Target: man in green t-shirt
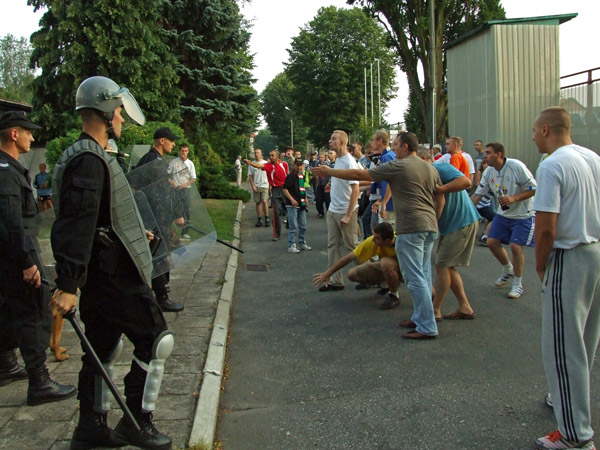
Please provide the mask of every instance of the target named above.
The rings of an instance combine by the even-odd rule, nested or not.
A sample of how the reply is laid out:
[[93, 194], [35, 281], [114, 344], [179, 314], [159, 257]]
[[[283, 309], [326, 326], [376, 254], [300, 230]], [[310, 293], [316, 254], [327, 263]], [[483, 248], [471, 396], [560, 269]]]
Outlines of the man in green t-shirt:
[[[361, 263], [348, 271], [348, 279], [355, 282], [369, 284], [379, 284], [385, 281], [388, 287], [385, 301], [378, 308], [382, 310], [394, 308], [399, 305], [398, 287], [401, 280], [401, 276], [395, 249], [395, 236], [393, 228], [390, 224], [384, 222], [374, 227], [374, 234], [365, 240], [352, 251], [337, 261], [324, 272], [313, 275], [313, 284], [317, 287], [323, 284], [327, 285], [331, 276], [336, 272], [352, 262]], [[374, 262], [369, 261], [375, 256], [379, 258]]]

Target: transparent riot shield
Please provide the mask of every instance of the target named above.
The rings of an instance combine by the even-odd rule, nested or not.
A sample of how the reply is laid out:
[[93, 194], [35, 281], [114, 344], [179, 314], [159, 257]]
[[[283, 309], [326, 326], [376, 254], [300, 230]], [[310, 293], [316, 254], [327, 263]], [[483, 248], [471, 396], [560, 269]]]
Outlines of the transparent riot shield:
[[[153, 147], [150, 145], [133, 145], [127, 148], [127, 152], [130, 156], [127, 158], [128, 164], [128, 170], [123, 169], [127, 172], [136, 168], [140, 159]], [[163, 160], [168, 164], [176, 157], [171, 155], [166, 154], [162, 156]]]
[[55, 220], [55, 213], [54, 209], [49, 209], [40, 213], [39, 213], [36, 219], [38, 226], [36, 236], [39, 247], [38, 255], [41, 261], [43, 269], [40, 271], [50, 286], [54, 287], [54, 283], [56, 278], [55, 261], [52, 251], [50, 240], [50, 235], [53, 224]]
[[158, 231], [157, 235], [167, 252], [167, 257], [154, 266], [153, 278], [177, 267], [197, 261], [212, 248], [216, 240], [216, 232], [195, 184], [187, 184], [186, 180], [190, 180], [188, 169], [178, 170], [175, 165], [170, 165], [164, 160], [156, 160], [131, 170], [126, 175], [136, 199], [145, 198], [157, 225], [156, 229], [149, 231]]

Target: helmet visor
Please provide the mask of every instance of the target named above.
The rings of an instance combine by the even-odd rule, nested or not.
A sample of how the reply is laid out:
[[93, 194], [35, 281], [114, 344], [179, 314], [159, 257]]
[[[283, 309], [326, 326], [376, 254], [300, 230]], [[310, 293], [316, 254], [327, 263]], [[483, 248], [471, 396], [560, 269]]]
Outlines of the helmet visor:
[[117, 92], [109, 94], [113, 98], [120, 98], [122, 101], [123, 107], [129, 118], [136, 123], [142, 127], [145, 123], [145, 117], [133, 95], [129, 91], [127, 88], [120, 88]]

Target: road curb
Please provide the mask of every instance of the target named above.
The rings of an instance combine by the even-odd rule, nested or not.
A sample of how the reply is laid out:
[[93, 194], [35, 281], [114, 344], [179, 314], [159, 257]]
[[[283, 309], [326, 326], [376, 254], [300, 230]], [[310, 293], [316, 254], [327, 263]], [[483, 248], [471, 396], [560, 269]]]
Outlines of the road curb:
[[[226, 270], [223, 285], [218, 303], [206, 359], [203, 371], [203, 378], [189, 441], [190, 446], [203, 444], [212, 446], [215, 436], [222, 378], [225, 359], [230, 312], [233, 296], [239, 254], [235, 251], [231, 251]], [[240, 240], [240, 227], [243, 208], [243, 203], [239, 201], [234, 227], [234, 238], [232, 245], [239, 246]]]

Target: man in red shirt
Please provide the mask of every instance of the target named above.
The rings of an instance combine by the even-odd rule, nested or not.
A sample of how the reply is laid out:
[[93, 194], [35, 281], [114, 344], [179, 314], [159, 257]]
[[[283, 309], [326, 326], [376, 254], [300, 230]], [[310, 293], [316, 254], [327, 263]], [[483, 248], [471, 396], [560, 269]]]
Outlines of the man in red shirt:
[[283, 192], [283, 185], [289, 172], [288, 164], [284, 161], [280, 161], [278, 150], [272, 150], [269, 154], [269, 162], [265, 164], [261, 164], [245, 159], [244, 162], [249, 165], [258, 169], [267, 171], [267, 177], [271, 190], [271, 199], [273, 216], [272, 220], [273, 228], [273, 241], [279, 240], [281, 228], [280, 217], [280, 213], [285, 211], [285, 196]]

